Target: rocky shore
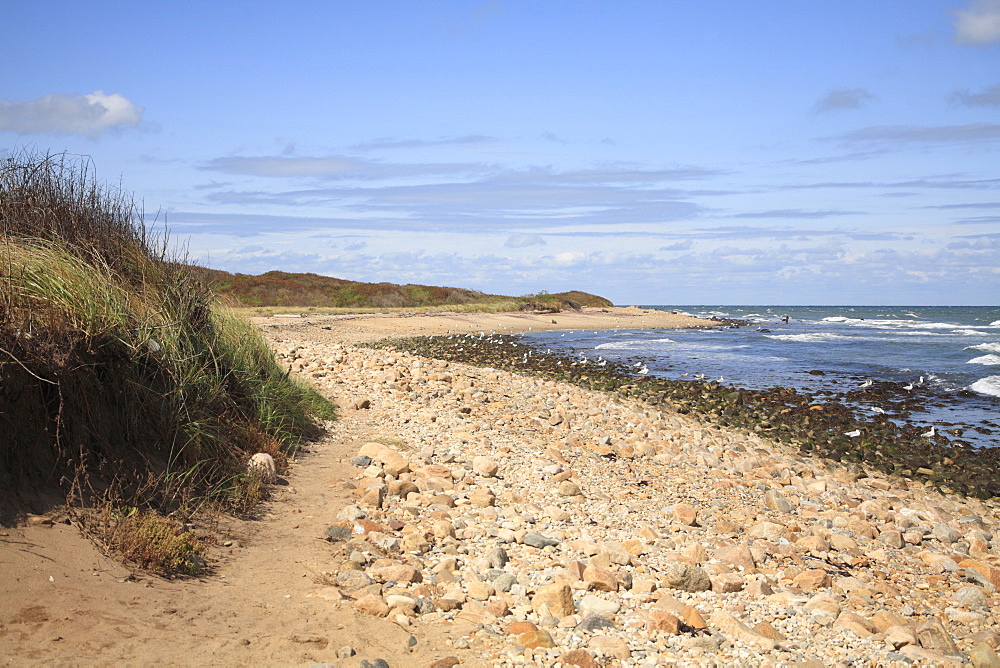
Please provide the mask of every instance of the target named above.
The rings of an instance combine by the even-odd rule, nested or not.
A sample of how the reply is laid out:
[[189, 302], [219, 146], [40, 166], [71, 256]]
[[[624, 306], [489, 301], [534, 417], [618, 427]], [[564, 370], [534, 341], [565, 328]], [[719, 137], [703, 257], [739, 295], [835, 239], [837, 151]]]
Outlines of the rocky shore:
[[[708, 422], [628, 396], [400, 351], [355, 347], [331, 330], [295, 326], [265, 328], [288, 367], [339, 400], [345, 414], [336, 428], [349, 431], [362, 421], [381, 436], [358, 445], [353, 478], [342, 482], [354, 499], [334, 511], [324, 534], [331, 561], [323, 575], [324, 597], [350, 609], [409, 628], [427, 625], [447, 628], [454, 655], [433, 665], [628, 665], [864, 666], [945, 665], [1000, 666], [996, 651], [1000, 638], [1000, 522], [997, 499], [981, 500], [943, 492], [926, 483], [804, 455], [763, 435]], [[388, 655], [388, 665], [406, 665]]]

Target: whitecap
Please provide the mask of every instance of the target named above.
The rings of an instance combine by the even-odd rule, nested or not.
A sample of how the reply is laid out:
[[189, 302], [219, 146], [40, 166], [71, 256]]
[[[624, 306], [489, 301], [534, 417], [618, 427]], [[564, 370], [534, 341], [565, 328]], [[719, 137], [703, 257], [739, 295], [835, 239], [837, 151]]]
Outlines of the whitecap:
[[973, 383], [970, 387], [971, 390], [981, 394], [1000, 397], [1000, 376], [988, 376]]
[[668, 338], [662, 338], [658, 339], [653, 339], [652, 342], [657, 343], [671, 343], [676, 342], [672, 339]]
[[1000, 354], [1000, 342], [991, 342], [989, 343], [984, 343], [966, 347], [965, 350], [977, 350], [990, 353], [996, 353]]
[[1000, 320], [996, 320], [996, 321], [991, 322], [989, 326], [992, 327], [1000, 327]]
[[636, 347], [642, 344], [642, 342], [627, 342], [624, 341], [620, 342], [613, 342], [603, 343], [596, 346], [594, 350], [623, 350]]
[[796, 342], [819, 342], [839, 340], [854, 340], [854, 337], [850, 337], [845, 335], [830, 333], [805, 333], [801, 334], [771, 335], [765, 337], [771, 339]]
[[994, 365], [1000, 365], [1000, 355], [992, 354], [988, 354], [972, 359], [967, 362], [969, 364]]
[[965, 335], [978, 336], [984, 334], [981, 332], [976, 330], [966, 329], [957, 329], [950, 332], [953, 334]]

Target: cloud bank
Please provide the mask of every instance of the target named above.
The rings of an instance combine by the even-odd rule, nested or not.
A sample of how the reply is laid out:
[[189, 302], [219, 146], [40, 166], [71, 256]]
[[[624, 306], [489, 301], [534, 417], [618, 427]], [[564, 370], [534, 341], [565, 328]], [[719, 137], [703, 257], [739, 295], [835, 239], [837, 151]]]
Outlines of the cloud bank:
[[107, 94], [99, 90], [89, 94], [51, 94], [25, 102], [13, 100], [0, 100], [0, 130], [25, 134], [80, 134], [95, 138], [109, 131], [138, 126], [142, 119], [143, 109], [119, 93]]
[[814, 113], [819, 113], [840, 110], [860, 108], [869, 101], [875, 99], [874, 95], [862, 88], [846, 89], [848, 88], [838, 88], [831, 91], [823, 98], [816, 102], [813, 108]]

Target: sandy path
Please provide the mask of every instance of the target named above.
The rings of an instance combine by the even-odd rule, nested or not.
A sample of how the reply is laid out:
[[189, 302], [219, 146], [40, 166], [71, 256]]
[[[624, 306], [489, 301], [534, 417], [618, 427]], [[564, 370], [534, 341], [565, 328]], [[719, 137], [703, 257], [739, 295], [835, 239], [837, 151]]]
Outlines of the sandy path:
[[[451, 647], [445, 628], [418, 624], [405, 629], [390, 621], [361, 615], [348, 606], [335, 606], [336, 589], [322, 585], [324, 572], [332, 569], [333, 545], [319, 538], [353, 496], [342, 484], [356, 473], [348, 462], [373, 429], [368, 412], [356, 412], [338, 421], [332, 439], [314, 445], [293, 467], [284, 484], [277, 486], [272, 500], [263, 504], [259, 522], [226, 521], [217, 525], [196, 527], [218, 534], [220, 542], [234, 541], [234, 546], [214, 550], [215, 574], [200, 579], [171, 581], [132, 572], [102, 555], [75, 527], [60, 522], [0, 529], [0, 566], [6, 575], [0, 582], [0, 655], [6, 665], [308, 665], [319, 662], [353, 666], [382, 657], [393, 665], [428, 666], [449, 655], [462, 656], [463, 665], [478, 665], [475, 658]], [[338, 660], [336, 651], [346, 645], [356, 648], [357, 656]], [[408, 645], [411, 634], [417, 641], [411, 652]]]

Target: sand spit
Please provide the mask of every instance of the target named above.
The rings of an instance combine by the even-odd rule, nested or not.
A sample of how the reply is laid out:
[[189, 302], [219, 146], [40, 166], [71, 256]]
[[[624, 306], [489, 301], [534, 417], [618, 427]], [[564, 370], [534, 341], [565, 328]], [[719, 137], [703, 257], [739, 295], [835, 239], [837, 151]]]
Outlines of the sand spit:
[[531, 331], [625, 329], [670, 329], [696, 327], [717, 326], [719, 322], [656, 310], [627, 307], [585, 308], [578, 312], [571, 311], [549, 314], [526, 312], [489, 314], [444, 312], [421, 313], [351, 314], [328, 315], [308, 313], [253, 317], [252, 321], [263, 327], [279, 328], [285, 331], [295, 331], [298, 323], [309, 322], [308, 327], [330, 328], [327, 338], [334, 337], [341, 341], [354, 343], [381, 339], [393, 336], [430, 336], [456, 332], [495, 332], [512, 334]]
[[[370, 322], [324, 322], [310, 315], [307, 321], [269, 318], [265, 327], [284, 363], [344, 407], [329, 441], [316, 444], [278, 485], [260, 521], [211, 527], [219, 536], [215, 574], [197, 582], [137, 577], [85, 550], [71, 527], [36, 517], [34, 525], [5, 531], [0, 558], [10, 576], [1, 586], [0, 651], [11, 664], [115, 663], [444, 666], [589, 665], [823, 666], [1000, 665], [995, 649], [1000, 641], [1000, 520], [997, 503], [941, 494], [915, 483], [828, 466], [755, 436], [734, 432], [615, 396], [547, 380], [349, 344], [375, 337]], [[416, 317], [394, 318], [396, 335], [439, 333], [406, 328]], [[77, 541], [73, 554], [50, 552], [54, 539]], [[504, 320], [492, 314], [465, 327]]]

